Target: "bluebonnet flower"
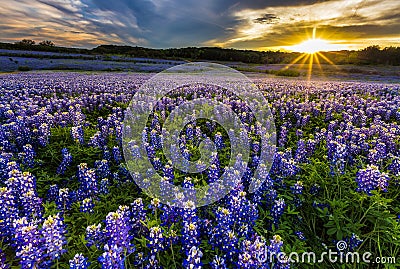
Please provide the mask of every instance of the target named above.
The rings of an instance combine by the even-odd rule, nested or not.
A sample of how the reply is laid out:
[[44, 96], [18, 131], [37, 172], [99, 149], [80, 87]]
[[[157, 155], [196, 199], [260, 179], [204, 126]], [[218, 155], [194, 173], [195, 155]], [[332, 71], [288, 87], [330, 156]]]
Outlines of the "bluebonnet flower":
[[198, 247], [200, 244], [200, 233], [198, 225], [198, 223], [194, 221], [185, 221], [184, 219], [184, 223], [183, 225], [181, 241], [182, 241], [182, 247], [186, 255], [189, 255], [190, 250], [194, 247]]
[[135, 232], [138, 232], [143, 225], [142, 223], [146, 220], [146, 211], [144, 208], [143, 200], [140, 198], [136, 198], [132, 204], [131, 202], [131, 207], [130, 205], [131, 210], [130, 214], [132, 222], [132, 227]]
[[255, 142], [251, 143], [251, 149], [253, 153], [257, 154], [260, 150], [261, 149], [260, 144], [258, 141], [253, 141]]
[[316, 196], [314, 195], [318, 195], [321, 189], [321, 188], [318, 184], [314, 183], [316, 184], [313, 184], [310, 188], [309, 192], [310, 194]]
[[59, 189], [58, 185], [54, 184], [50, 186], [46, 196], [47, 200], [51, 202], [52, 201], [56, 201], [57, 198], [59, 194]]
[[106, 178], [110, 177], [111, 173], [109, 165], [109, 162], [106, 160], [104, 159], [100, 161], [99, 160], [95, 161], [96, 172], [99, 178]]
[[363, 240], [359, 238], [359, 236], [353, 233], [352, 236], [345, 239], [347, 241], [348, 245], [349, 252], [350, 251], [354, 251], [360, 246], [363, 241]]
[[270, 240], [270, 244], [267, 248], [270, 254], [275, 255], [281, 252], [281, 247], [283, 246], [283, 242], [281, 237], [278, 235], [274, 235], [272, 239]]
[[370, 149], [368, 155], [368, 159], [370, 163], [376, 165], [381, 159], [379, 155], [379, 152], [375, 149]]
[[42, 242], [37, 224], [28, 221], [26, 217], [22, 217], [24, 218], [19, 219], [14, 222], [16, 253], [16, 257], [21, 260], [19, 262], [22, 268], [39, 268], [44, 256]]
[[98, 248], [102, 247], [101, 246], [105, 241], [105, 233], [102, 229], [101, 224], [97, 224], [97, 225], [94, 224], [89, 226], [86, 229], [86, 233], [85, 240], [87, 241], [87, 245], [88, 247], [95, 246]]
[[138, 252], [140, 253], [136, 253], [133, 265], [137, 267], [138, 269], [138, 267], [142, 267], [142, 263], [143, 264], [145, 260], [144, 253], [142, 252]]
[[156, 150], [152, 145], [146, 144], [144, 145], [147, 147], [145, 147], [147, 151], [148, 158], [153, 159], [154, 159], [156, 154]]
[[150, 257], [148, 259], [148, 264], [143, 268], [148, 269], [162, 269], [162, 268], [159, 264], [159, 262], [157, 258], [154, 254], [150, 254]]
[[113, 156], [116, 163], [120, 163], [122, 161], [122, 157], [119, 147], [115, 146], [112, 151], [113, 151]]
[[49, 138], [51, 134], [50, 131], [50, 127], [47, 123], [43, 123], [39, 126], [38, 131], [38, 141], [41, 146], [44, 147], [48, 144]]
[[391, 163], [388, 168], [391, 173], [396, 176], [400, 176], [400, 158], [398, 157], [394, 157]]
[[157, 198], [153, 198], [148, 206], [149, 209], [152, 209], [153, 213], [159, 208], [162, 206], [162, 205], [159, 199]]
[[212, 164], [211, 164], [208, 170], [206, 171], [208, 171], [207, 175], [208, 177], [208, 181], [206, 182], [211, 183], [212, 183], [216, 181], [219, 177], [219, 170], [217, 166], [218, 165]]
[[246, 198], [246, 192], [243, 191], [244, 188], [243, 185], [238, 185], [231, 193], [228, 199], [227, 204], [229, 209], [232, 213], [231, 217], [239, 237], [248, 237], [251, 233], [251, 227], [253, 227], [258, 217], [258, 211], [255, 205]]
[[150, 232], [148, 238], [149, 242], [147, 245], [150, 250], [152, 255], [164, 250], [165, 246], [165, 240], [161, 227], [157, 226], [150, 228]]
[[387, 148], [386, 144], [382, 142], [378, 142], [376, 145], [375, 149], [376, 149], [378, 157], [381, 160], [386, 159], [387, 155], [388, 155], [387, 152]]
[[55, 259], [59, 259], [62, 254], [66, 252], [66, 248], [65, 250], [63, 246], [67, 244], [66, 236], [65, 238], [66, 231], [62, 217], [61, 218], [60, 214], [53, 216], [49, 216], [43, 223], [42, 229], [43, 241], [43, 245], [46, 250], [46, 255], [51, 261]]
[[111, 212], [106, 216], [105, 225], [105, 234], [108, 240], [108, 245], [122, 248], [125, 252], [126, 250], [128, 254], [134, 252], [135, 248], [132, 242], [131, 228], [131, 222], [129, 216], [129, 208], [126, 206], [120, 206], [116, 212]]
[[69, 152], [67, 148], [63, 148], [61, 152], [62, 152], [62, 161], [60, 164], [57, 169], [57, 174], [63, 175], [68, 167], [69, 167], [72, 161], [72, 156]]
[[225, 253], [224, 257], [226, 257], [228, 259], [232, 259], [233, 256], [238, 252], [238, 248], [237, 248], [239, 240], [239, 238], [235, 233], [235, 232], [231, 230], [226, 230], [227, 233], [222, 235], [220, 243], [221, 243], [220, 249]]
[[103, 145], [102, 152], [102, 157], [103, 155], [102, 159], [104, 160], [107, 160], [109, 163], [111, 160], [111, 154], [109, 148], [105, 145], [104, 147]]
[[154, 149], [161, 149], [162, 147], [161, 138], [157, 131], [158, 130], [153, 129], [150, 133], [150, 137], [151, 145]]
[[271, 172], [275, 175], [284, 177], [288, 177], [295, 176], [300, 170], [300, 169], [295, 160], [291, 157], [291, 153], [289, 152], [277, 152], [274, 159], [274, 162], [271, 168]]
[[203, 134], [201, 130], [200, 126], [196, 126], [196, 127], [194, 131], [195, 135], [195, 139], [196, 141], [200, 141], [203, 137]]
[[70, 269], [86, 269], [88, 268], [90, 264], [87, 259], [87, 258], [84, 257], [83, 254], [79, 253], [81, 254], [75, 254], [74, 258], [71, 260], [69, 260]]
[[196, 169], [199, 171], [204, 171], [207, 167], [205, 163], [200, 160], [199, 159], [196, 163]]
[[278, 141], [278, 146], [282, 148], [286, 146], [285, 145], [287, 141], [288, 130], [287, 130], [286, 126], [282, 126], [281, 128], [280, 135]]
[[185, 163], [187, 159], [189, 161], [191, 157], [191, 155], [190, 151], [186, 148], [184, 148], [182, 152], [182, 155], [184, 159], [184, 161]]
[[7, 187], [12, 193], [15, 199], [15, 203], [22, 209], [21, 212], [22, 214], [30, 219], [41, 218], [43, 212], [42, 203], [41, 199], [38, 196], [36, 190], [36, 179], [31, 173], [27, 172], [22, 173], [16, 165], [10, 163], [8, 164], [12, 165], [9, 175], [10, 176], [6, 182]]
[[238, 237], [232, 229], [234, 224], [234, 220], [232, 217], [232, 212], [226, 208], [219, 207], [215, 213], [216, 222], [217, 224], [211, 233], [210, 242], [214, 247], [218, 247], [224, 254], [224, 259], [231, 260], [233, 256], [237, 253], [238, 249]]
[[357, 172], [356, 177], [356, 181], [358, 185], [357, 191], [361, 192], [365, 192], [366, 194], [371, 195], [371, 191], [374, 190], [378, 189], [382, 191], [387, 191], [388, 184], [390, 179], [388, 175], [385, 173], [380, 172], [377, 166], [372, 165], [368, 165], [365, 169], [362, 169]]
[[106, 145], [106, 141], [105, 140], [102, 136], [100, 131], [98, 131], [92, 136], [91, 136], [88, 144], [94, 147], [98, 148], [102, 148]]
[[222, 150], [225, 146], [222, 135], [220, 132], [218, 132], [215, 134], [215, 138], [214, 140], [216, 147], [218, 150]]
[[[0, 155], [0, 180], [6, 180], [8, 177], [8, 173], [10, 168], [7, 164], [11, 162], [11, 158], [13, 157], [13, 154], [9, 153], [1, 152]], [[0, 148], [1, 150], [1, 145]]]
[[174, 179], [174, 169], [171, 164], [166, 164], [163, 169], [164, 178], [165, 176], [168, 180], [169, 181], [173, 181]]
[[[344, 144], [338, 141], [334, 140], [331, 141], [327, 143], [328, 151], [328, 159], [330, 160], [331, 164], [330, 169], [331, 167], [331, 174], [335, 174], [335, 168], [337, 168], [340, 173], [344, 173], [344, 167], [346, 159], [348, 155], [346, 144]], [[338, 137], [337, 139], [339, 140], [342, 138]]]
[[35, 190], [32, 190], [22, 193], [20, 204], [23, 209], [23, 215], [31, 219], [40, 219], [42, 216], [43, 212], [42, 203], [42, 199], [38, 197], [38, 196]]
[[8, 269], [11, 267], [7, 264], [6, 263], [6, 257], [4, 253], [0, 247], [0, 269]]
[[298, 195], [303, 193], [303, 182], [301, 181], [297, 181], [294, 185], [290, 187], [291, 190], [293, 194]]
[[153, 162], [154, 169], [158, 171], [162, 169], [162, 163], [160, 159], [161, 158], [156, 157], [154, 158], [152, 164]]
[[301, 163], [305, 163], [307, 160], [307, 154], [306, 145], [303, 139], [300, 139], [297, 144], [297, 147], [294, 159], [295, 159], [296, 162]]
[[295, 233], [298, 238], [303, 241], [306, 239], [303, 232], [299, 231], [296, 231]]
[[290, 269], [291, 265], [290, 261], [289, 260], [288, 256], [284, 255], [283, 257], [279, 257], [279, 258], [275, 266], [276, 269]]
[[23, 151], [20, 155], [22, 159], [22, 163], [26, 166], [30, 168], [33, 168], [35, 163], [34, 159], [36, 155], [36, 153], [34, 149], [31, 144], [25, 144], [27, 145], [23, 146]]
[[270, 268], [269, 265], [268, 254], [268, 250], [265, 239], [259, 236], [256, 236], [250, 240], [246, 240], [242, 241], [242, 245], [241, 249], [242, 253], [248, 253], [251, 257], [251, 259], [245, 264], [253, 266], [250, 268], [256, 268], [265, 269]]
[[101, 194], [105, 195], [109, 193], [109, 189], [110, 183], [108, 178], [105, 178], [101, 179], [99, 186], [99, 194]]
[[58, 196], [56, 200], [56, 203], [57, 209], [62, 211], [63, 212], [68, 211], [71, 209], [72, 203], [73, 202], [72, 199], [71, 194], [68, 188], [61, 188], [63, 189], [59, 189]]
[[80, 211], [86, 213], [93, 213], [94, 211], [94, 206], [95, 206], [93, 201], [92, 198], [85, 198], [82, 202], [80, 207]]
[[201, 269], [202, 267], [201, 256], [202, 258], [203, 254], [197, 247], [193, 246], [189, 251], [187, 255], [187, 257], [183, 262], [183, 267], [187, 269]]
[[11, 190], [6, 187], [0, 187], [0, 205], [1, 203], [0, 212], [0, 230], [1, 238], [6, 242], [10, 241], [13, 234], [13, 223], [18, 217], [18, 210], [15, 202], [15, 198], [13, 195]]
[[211, 268], [214, 269], [226, 269], [228, 268], [226, 262], [225, 264], [225, 259], [222, 258], [218, 256], [214, 256], [213, 260], [210, 264]]
[[82, 144], [84, 144], [84, 132], [82, 126], [75, 126], [71, 128], [71, 136], [73, 140], [77, 143]]
[[188, 140], [193, 140], [194, 136], [193, 124], [192, 126], [192, 124], [188, 124], [186, 127], [186, 136]]
[[276, 199], [271, 209], [270, 213], [273, 218], [273, 223], [277, 226], [279, 222], [280, 217], [282, 216], [286, 207], [286, 206], [285, 202], [283, 198], [281, 198], [277, 200]]
[[173, 206], [163, 205], [162, 208], [162, 214], [160, 215], [161, 225], [170, 227], [172, 224], [178, 222], [179, 218], [179, 208], [171, 207]]
[[104, 252], [98, 259], [102, 269], [125, 269], [124, 262], [125, 258], [123, 252], [123, 248], [116, 245], [111, 245], [110, 247], [107, 243], [104, 247]]
[[94, 169], [90, 169], [88, 168], [86, 163], [81, 163], [78, 167], [78, 179], [80, 184], [79, 187], [79, 196], [82, 198], [96, 198], [98, 193], [98, 184], [95, 170]]
[[301, 137], [303, 137], [303, 131], [300, 129], [296, 129], [296, 136]]
[[316, 148], [316, 144], [317, 144], [316, 140], [312, 139], [308, 139], [306, 143], [306, 146], [307, 156], [312, 156]]

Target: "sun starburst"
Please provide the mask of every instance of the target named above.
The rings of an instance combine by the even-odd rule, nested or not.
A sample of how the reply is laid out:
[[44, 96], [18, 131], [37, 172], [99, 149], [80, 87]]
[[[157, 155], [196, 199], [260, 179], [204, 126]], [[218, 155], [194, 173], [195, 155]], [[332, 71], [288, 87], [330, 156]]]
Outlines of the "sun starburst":
[[284, 67], [285, 70], [297, 63], [301, 64], [300, 65], [300, 70], [304, 65], [304, 64], [308, 63], [307, 73], [307, 77], [310, 81], [312, 75], [313, 65], [317, 64], [320, 70], [322, 71], [322, 67], [320, 63], [320, 58], [321, 58], [328, 63], [336, 67], [336, 65], [322, 52], [337, 51], [346, 49], [343, 45], [330, 43], [328, 40], [321, 39], [316, 37], [316, 27], [314, 27], [312, 37], [306, 40], [299, 44], [291, 46], [285, 48], [294, 52], [298, 52], [303, 53], [295, 59], [289, 64]]

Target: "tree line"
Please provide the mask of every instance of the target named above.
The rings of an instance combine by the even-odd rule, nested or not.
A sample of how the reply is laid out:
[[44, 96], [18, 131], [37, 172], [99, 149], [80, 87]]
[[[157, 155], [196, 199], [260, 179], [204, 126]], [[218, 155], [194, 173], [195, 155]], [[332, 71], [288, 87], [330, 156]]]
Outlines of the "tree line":
[[[180, 48], [156, 49], [133, 46], [101, 45], [95, 48], [91, 49], [69, 48], [56, 46], [52, 41], [46, 40], [36, 44], [35, 41], [25, 39], [14, 44], [8, 43], [0, 43], [0, 49], [24, 50], [45, 51], [65, 53], [73, 53], [93, 55], [120, 55], [130, 57], [167, 59], [182, 60], [194, 60], [225, 61], [262, 64], [286, 64], [292, 62], [302, 54], [295, 52], [271, 51], [265, 51], [243, 50], [212, 47], [192, 47]], [[400, 47], [389, 47], [381, 48], [378, 46], [371, 46], [357, 51], [354, 50], [350, 51], [346, 50], [334, 52], [322, 52], [328, 59], [338, 65], [342, 64], [381, 65], [400, 65]], [[329, 63], [323, 57], [319, 57], [320, 63]]]

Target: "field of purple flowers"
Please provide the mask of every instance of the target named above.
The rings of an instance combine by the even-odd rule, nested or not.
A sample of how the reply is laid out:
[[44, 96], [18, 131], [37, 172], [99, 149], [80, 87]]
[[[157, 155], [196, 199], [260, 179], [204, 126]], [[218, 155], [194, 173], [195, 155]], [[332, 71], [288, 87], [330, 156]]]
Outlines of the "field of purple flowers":
[[[396, 261], [399, 267], [400, 255], [400, 84], [314, 81], [255, 78], [254, 82], [268, 101], [275, 119], [277, 135], [277, 150], [273, 164], [262, 187], [254, 193], [248, 192], [248, 183], [253, 174], [261, 148], [256, 137], [251, 142], [251, 160], [241, 181], [225, 198], [208, 206], [177, 208], [168, 206], [146, 196], [135, 183], [126, 167], [122, 152], [122, 140], [124, 112], [137, 89], [152, 76], [143, 74], [18, 73], [0, 75], [0, 268], [69, 268], [74, 269], [105, 268], [191, 268], [378, 268], [376, 264], [332, 263], [326, 260], [318, 264], [297, 262], [283, 253], [314, 251], [317, 256], [328, 249], [337, 250], [337, 241], [346, 242], [345, 252], [371, 252], [374, 257], [399, 257]], [[186, 92], [179, 98], [178, 93], [163, 100], [164, 111], [155, 112], [143, 137], [154, 168], [167, 180], [188, 188], [214, 181], [224, 170], [230, 157], [230, 144], [228, 134], [213, 121], [201, 120], [186, 126], [181, 138], [181, 150], [193, 161], [198, 157], [197, 141], [206, 135], [217, 144], [218, 153], [212, 164], [204, 173], [192, 175], [174, 170], [161, 153], [160, 127], [177, 100], [184, 101]], [[196, 89], [198, 97], [223, 97], [221, 91], [210, 88]], [[251, 118], [240, 103], [232, 105], [242, 117]], [[250, 121], [247, 126], [250, 133], [256, 128]], [[396, 264], [386, 264], [386, 268], [396, 268]]]

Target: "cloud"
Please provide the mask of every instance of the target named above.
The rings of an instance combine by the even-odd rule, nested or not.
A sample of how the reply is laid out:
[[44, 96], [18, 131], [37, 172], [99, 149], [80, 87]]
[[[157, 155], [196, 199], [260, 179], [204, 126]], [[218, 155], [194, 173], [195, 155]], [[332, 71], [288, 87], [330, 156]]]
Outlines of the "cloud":
[[267, 24], [271, 24], [278, 23], [276, 22], [280, 19], [274, 14], [265, 14], [261, 17], [257, 18], [253, 20], [255, 22], [253, 23]]
[[[400, 36], [398, 30], [400, 27], [400, 22], [398, 12], [395, 16], [394, 11], [400, 9], [400, 2], [395, 0], [385, 0], [381, 1], [373, 0], [368, 1], [362, 0], [336, 0], [330, 1], [316, 2], [299, 6], [270, 6], [263, 8], [250, 8], [239, 10], [233, 14], [239, 23], [234, 27], [234, 31], [230, 37], [226, 39], [213, 40], [214, 44], [226, 47], [235, 47], [260, 48], [292, 45], [311, 37], [312, 29], [316, 26], [321, 38], [332, 40], [339, 43], [344, 41], [349, 42], [353, 39], [361, 38], [368, 39], [373, 39], [374, 37], [395, 36]], [[279, 23], [270, 23], [275, 17], [279, 17]]]
[[313, 27], [317, 26], [317, 34], [336, 42], [359, 42], [362, 38], [384, 42], [385, 35], [391, 43], [398, 34], [400, 26], [399, 18], [400, 2], [396, 0], [333, 0], [329, 1], [305, 0], [301, 1], [289, 0], [274, 1], [256, 0], [245, 1], [231, 0], [133, 0], [22, 0], [18, 1], [3, 0], [0, 9], [1, 18], [0, 25], [0, 34], [3, 41], [15, 41], [25, 38], [31, 38], [36, 40], [49, 39], [60, 45], [91, 47], [101, 44], [123, 44], [154, 47], [158, 48], [169, 47], [201, 46], [205, 45], [257, 49], [284, 46], [299, 42], [312, 32]]

